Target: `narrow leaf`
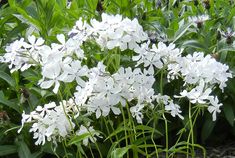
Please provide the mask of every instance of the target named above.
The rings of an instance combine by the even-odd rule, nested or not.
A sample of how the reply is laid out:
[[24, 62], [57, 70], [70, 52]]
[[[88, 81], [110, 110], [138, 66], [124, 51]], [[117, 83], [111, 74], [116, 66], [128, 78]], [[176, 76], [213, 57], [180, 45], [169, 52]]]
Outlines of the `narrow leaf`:
[[17, 152], [17, 146], [13, 145], [3, 145], [1, 146], [0, 147], [0, 156], [5, 156], [11, 154], [13, 154]]
[[7, 82], [11, 87], [15, 87], [16, 83], [15, 82], [12, 78], [11, 76], [6, 73], [2, 71], [0, 71], [0, 78]]
[[230, 125], [233, 126], [234, 124], [234, 114], [232, 106], [228, 104], [224, 104], [223, 109], [225, 116]]

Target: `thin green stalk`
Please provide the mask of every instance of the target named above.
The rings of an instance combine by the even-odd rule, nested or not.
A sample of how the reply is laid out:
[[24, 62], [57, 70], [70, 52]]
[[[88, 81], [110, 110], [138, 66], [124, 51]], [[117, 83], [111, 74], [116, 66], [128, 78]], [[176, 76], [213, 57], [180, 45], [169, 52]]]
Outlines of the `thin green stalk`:
[[146, 158], [149, 158], [147, 149], [146, 144], [147, 146], [146, 142], [146, 138], [145, 135], [144, 130], [142, 130], [142, 134], [144, 139], [144, 143], [145, 147], [143, 148], [145, 148]]
[[192, 121], [192, 117], [191, 112], [192, 108], [191, 105], [192, 107], [191, 102], [189, 102], [189, 118], [191, 131], [191, 135], [192, 149], [192, 157], [195, 157], [194, 144], [194, 134], [193, 129], [194, 127]]
[[56, 152], [56, 151], [52, 146], [51, 144], [51, 149], [57, 158], [61, 158], [60, 157]]
[[[119, 140], [117, 135], [115, 134], [116, 141], [118, 141]], [[115, 130], [113, 126], [111, 124], [112, 131], [114, 131]], [[120, 144], [118, 142], [118, 146], [120, 149]], [[111, 120], [109, 116], [108, 115], [108, 119]]]
[[[103, 116], [103, 119], [108, 133], [109, 136], [111, 134], [106, 120]], [[113, 141], [111, 137], [109, 138], [112, 144], [113, 144]]]
[[92, 158], [95, 158], [91, 148], [89, 143], [89, 149], [92, 156]]
[[168, 153], [169, 146], [168, 145], [168, 123], [166, 118], [163, 112], [163, 116], [165, 124], [165, 133], [166, 137], [165, 135], [166, 147], [166, 158], [170, 157], [169, 156]]
[[[123, 119], [124, 125], [125, 141], [127, 147], [128, 145], [128, 140], [126, 128], [126, 122], [125, 115], [122, 105], [120, 105]], [[129, 158], [129, 152], [127, 152], [127, 158]]]
[[88, 132], [89, 132], [90, 135], [93, 140], [94, 143], [99, 154], [100, 158], [103, 158], [102, 154], [96, 141], [92, 134], [86, 126]]
[[[133, 119], [131, 115], [131, 112], [130, 112], [128, 103], [126, 103], [126, 107], [128, 115], [128, 119], [132, 126], [133, 130], [133, 131], [131, 129], [130, 133], [131, 131], [131, 135], [135, 135], [135, 140], [136, 138], [135, 132], [136, 134], [135, 125]], [[134, 148], [133, 150], [133, 156], [134, 158], [138, 158], [138, 153]], [[134, 142], [134, 138], [132, 137], [130, 137], [131, 144], [135, 143]], [[134, 133], [132, 132], [134, 131]]]
[[154, 139], [154, 135], [155, 131], [154, 133], [155, 125], [155, 119], [153, 119], [153, 130], [151, 136], [151, 140], [154, 145], [156, 157], [158, 158], [159, 157], [158, 153], [158, 149], [155, 143]]
[[63, 156], [68, 158], [68, 154], [65, 146], [65, 142], [63, 140], [62, 145], [65, 152], [65, 156]]
[[[164, 113], [163, 112], [163, 117], [165, 124], [165, 134], [166, 148], [166, 158], [168, 158], [169, 157], [168, 152], [169, 147], [168, 144], [168, 140], [169, 142], [168, 137], [168, 123]], [[163, 94], [163, 72], [164, 70], [161, 71], [160, 82], [160, 92], [162, 96]], [[165, 106], [161, 107], [164, 108], [164, 107]]]

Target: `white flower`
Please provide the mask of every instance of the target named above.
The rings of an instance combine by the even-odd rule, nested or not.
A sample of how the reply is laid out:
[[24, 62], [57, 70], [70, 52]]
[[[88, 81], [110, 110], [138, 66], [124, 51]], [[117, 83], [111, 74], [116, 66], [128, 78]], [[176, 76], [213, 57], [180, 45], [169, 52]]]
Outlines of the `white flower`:
[[33, 132], [34, 137], [32, 138], [37, 139], [35, 143], [37, 145], [44, 145], [46, 141], [53, 141], [56, 145], [56, 141], [61, 141], [61, 137], [62, 139], [68, 136], [72, 131], [75, 126], [75, 124], [71, 121], [71, 117], [67, 115], [69, 114], [67, 113], [76, 112], [70, 107], [75, 105], [71, 103], [71, 101], [66, 102], [64, 100], [62, 104], [61, 102], [59, 106], [58, 106], [53, 102], [46, 104], [42, 107], [43, 106], [38, 106], [35, 111], [32, 112], [28, 115], [24, 113], [22, 115], [22, 126], [18, 132], [20, 132], [26, 122], [29, 123], [34, 122], [30, 129], [30, 132]]
[[191, 22], [195, 24], [197, 24], [195, 25], [199, 28], [202, 27], [203, 23], [208, 20], [209, 20], [209, 16], [205, 14], [204, 15], [194, 16], [188, 18], [189, 22]]
[[39, 82], [41, 88], [46, 89], [50, 88], [54, 83], [55, 85], [55, 86], [53, 90], [54, 93], [57, 93], [60, 85], [59, 80], [59, 76], [61, 72], [61, 68], [59, 63], [58, 62], [56, 63], [50, 63], [45, 65], [42, 70], [42, 74], [44, 78], [48, 78], [48, 80], [43, 80]]
[[144, 107], [144, 105], [142, 104], [137, 104], [136, 106], [132, 106], [130, 109], [130, 111], [132, 115], [133, 118], [136, 118], [137, 122], [137, 123], [141, 123], [142, 124], [143, 115], [141, 111]]
[[215, 97], [211, 97], [209, 98], [210, 102], [210, 104], [212, 105], [208, 106], [208, 110], [211, 114], [212, 112], [213, 121], [217, 120], [216, 119], [216, 113], [220, 113], [222, 111], [219, 109], [222, 105], [223, 104], [219, 103], [219, 101], [216, 95]]
[[92, 31], [92, 35], [96, 41], [101, 47], [102, 49], [106, 48], [108, 49], [112, 49], [116, 47], [118, 47], [123, 51], [127, 49], [127, 48], [132, 49], [136, 48], [140, 42], [147, 40], [147, 35], [143, 30], [142, 26], [138, 23], [137, 19], [129, 20], [131, 19], [125, 18], [124, 18], [120, 15], [110, 15], [103, 13], [102, 16], [102, 21], [100, 22], [96, 20], [92, 19], [91, 21]]
[[95, 131], [93, 127], [91, 126], [86, 127], [82, 125], [81, 124], [80, 128], [76, 133], [76, 135], [80, 136], [81, 135], [87, 134], [87, 136], [85, 136], [83, 140], [82, 139], [83, 145], [87, 146], [89, 142], [89, 140], [94, 143], [96, 142], [97, 138], [97, 137], [101, 137], [99, 133]]
[[132, 57], [132, 60], [137, 61], [137, 66], [143, 63], [144, 65], [144, 67], [146, 67], [150, 66], [150, 70], [154, 68], [151, 67], [153, 66], [157, 68], [160, 69], [165, 65], [174, 62], [179, 58], [181, 57], [182, 50], [174, 47], [176, 46], [172, 43], [169, 44], [169, 46], [166, 46], [163, 42], [159, 42], [157, 46], [155, 44], [151, 46], [153, 47], [151, 48], [149, 47], [150, 41], [146, 42], [148, 43], [142, 43], [140, 47], [136, 47], [134, 50], [138, 55]]
[[235, 36], [235, 32], [230, 28], [227, 28], [227, 31], [221, 31], [221, 35], [226, 38], [231, 38]]
[[20, 40], [17, 40], [12, 43], [8, 46], [6, 48], [6, 52], [3, 57], [2, 57], [0, 62], [9, 63], [9, 68], [11, 69], [11, 73], [20, 69], [22, 71], [26, 70], [27, 69], [36, 63], [32, 63], [31, 57], [30, 57], [31, 55], [25, 47], [24, 49], [24, 46], [26, 43], [22, 37]]
[[62, 51], [66, 48], [66, 43], [65, 36], [62, 34], [60, 34], [56, 36], [58, 41], [60, 42], [60, 44], [54, 43], [52, 43], [52, 48], [55, 49]]
[[37, 39], [36, 38], [34, 35], [32, 35], [28, 37], [28, 39], [29, 43], [24, 43], [24, 45], [23, 46], [28, 49], [29, 49], [30, 52], [33, 52], [35, 50], [39, 50], [42, 46], [44, 42], [44, 41], [41, 37]]
[[190, 54], [185, 57], [178, 58], [175, 63], [168, 65], [168, 76], [167, 76], [169, 80], [174, 79], [179, 77], [183, 77], [185, 84], [183, 85], [189, 84], [198, 85], [201, 80], [202, 80], [207, 84], [212, 86], [216, 84], [219, 84], [220, 89], [223, 90], [226, 85], [228, 78], [232, 78], [232, 73], [228, 72], [229, 68], [227, 65], [219, 63], [213, 58], [209, 55], [208, 55], [204, 57], [204, 53], [200, 52], [194, 52], [191, 56]]
[[187, 97], [190, 101], [190, 102], [194, 104], [197, 103], [201, 104], [205, 104], [209, 98], [209, 95], [212, 91], [212, 89], [210, 88], [205, 89], [205, 82], [202, 80], [201, 80], [199, 85], [191, 90], [192, 91], [188, 92], [185, 90], [179, 94], [181, 94], [181, 96], [175, 96], [176, 98], [183, 97]]
[[157, 101], [158, 104], [162, 104], [162, 102], [165, 106], [165, 110], [167, 111], [171, 111], [170, 112], [173, 117], [177, 116], [183, 120], [185, 118], [179, 113], [182, 113], [181, 109], [180, 111], [180, 106], [177, 104], [173, 103], [173, 101], [169, 96], [165, 95], [157, 94], [159, 95], [155, 95], [153, 98]]
[[83, 86], [85, 85], [85, 81], [80, 77], [85, 76], [87, 76], [88, 72], [88, 67], [86, 65], [84, 66], [81, 65], [81, 61], [77, 60], [75, 60], [70, 63], [66, 64], [63, 65], [63, 71], [64, 71], [62, 75], [60, 76], [63, 76], [61, 80], [65, 82], [71, 82], [75, 80], [76, 80], [76, 81], [79, 85]]
[[178, 116], [179, 116], [179, 119], [180, 117], [183, 121], [184, 117], [181, 115], [179, 114], [183, 111], [180, 110], [180, 106], [178, 104], [174, 104], [173, 101], [169, 101], [168, 104], [165, 105], [165, 109], [166, 111], [170, 111], [170, 112], [173, 117]]
[[76, 20], [76, 24], [73, 28], [68, 34], [70, 38], [75, 40], [79, 42], [78, 46], [79, 44], [79, 47], [82, 43], [82, 42], [87, 40], [92, 35], [93, 31], [90, 25], [88, 24], [87, 23], [87, 22], [82, 20], [82, 18], [78, 18], [80, 19], [77, 22]]

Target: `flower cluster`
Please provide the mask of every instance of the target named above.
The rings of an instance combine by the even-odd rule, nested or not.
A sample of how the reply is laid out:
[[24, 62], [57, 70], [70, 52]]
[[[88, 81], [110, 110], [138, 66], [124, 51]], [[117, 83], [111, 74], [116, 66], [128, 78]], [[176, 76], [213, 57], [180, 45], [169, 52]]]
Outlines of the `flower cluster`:
[[226, 65], [216, 61], [211, 55], [206, 55], [204, 58], [204, 53], [200, 52], [194, 52], [192, 55], [190, 54], [185, 57], [182, 57], [175, 61], [177, 62], [168, 65], [168, 79], [171, 80], [179, 77], [183, 77], [185, 84], [198, 84], [202, 80], [207, 84], [211, 85], [212, 86], [215, 84], [219, 84], [220, 89], [223, 90], [225, 86], [226, 88], [226, 83], [228, 80], [228, 78], [232, 78], [232, 75], [229, 71], [228, 73], [229, 67]]
[[[105, 71], [105, 66], [100, 62], [97, 67], [92, 69], [89, 78], [89, 80], [84, 87], [78, 86], [77, 88], [77, 92], [75, 92], [75, 100], [77, 105], [82, 108], [85, 109], [90, 113], [95, 113], [97, 119], [101, 116], [106, 116], [112, 111], [116, 115], [118, 115], [122, 112], [116, 104], [121, 103], [121, 106], [125, 107], [127, 103], [133, 100], [138, 101], [136, 106], [140, 107], [146, 103], [151, 103], [154, 92], [152, 86], [155, 80], [153, 76], [142, 72], [139, 68], [133, 69], [133, 72], [131, 68], [125, 68], [121, 67], [116, 73], [111, 75], [110, 73]], [[139, 111], [133, 110], [133, 106], [131, 110], [133, 116], [136, 117], [137, 121], [140, 122], [142, 121], [136, 113], [139, 113], [142, 108], [138, 108]]]
[[[142, 26], [139, 24], [137, 19], [130, 20], [129, 18], [124, 18], [120, 15], [110, 15], [103, 13], [101, 17], [102, 17], [102, 21], [98, 22], [95, 18], [90, 21], [91, 25], [88, 24], [80, 19], [76, 24], [76, 25], [73, 29], [69, 34], [71, 35], [75, 35], [75, 38], [82, 37], [83, 41], [90, 37], [91, 38], [95, 39], [98, 45], [99, 44], [102, 49], [106, 48], [108, 49], [112, 49], [116, 47], [119, 47], [122, 51], [128, 49], [126, 48], [133, 49], [139, 46], [137, 45], [142, 42], [147, 40], [147, 33], [144, 32]], [[82, 34], [83, 36], [80, 35]]]
[[170, 112], [173, 117], [177, 116], [182, 119], [184, 119], [184, 117], [179, 113], [182, 113], [181, 109], [180, 111], [180, 107], [179, 105], [174, 103], [173, 101], [169, 96], [165, 95], [157, 94], [159, 95], [154, 96], [154, 97], [157, 102], [157, 103], [165, 105], [165, 110]]
[[61, 140], [61, 138], [65, 138], [67, 136], [72, 132], [75, 125], [72, 121], [72, 117], [69, 116], [68, 113], [76, 110], [72, 99], [68, 101], [62, 101], [58, 107], [55, 102], [52, 102], [43, 106], [37, 106], [37, 108], [29, 114], [25, 114], [25, 111], [22, 115], [22, 128], [17, 132], [20, 132], [23, 127], [24, 124], [27, 123], [33, 122], [33, 124], [31, 128], [30, 127], [30, 132], [33, 132], [34, 136], [33, 138], [38, 140], [35, 143], [36, 145], [45, 144], [45, 141], [54, 141], [52, 142], [56, 144], [56, 142]]
[[162, 42], [159, 42], [157, 46], [155, 44], [151, 46], [153, 47], [151, 49], [149, 45], [151, 43], [148, 41], [147, 43], [143, 43], [141, 46], [136, 48], [135, 51], [137, 54], [137, 55], [132, 57], [133, 62], [134, 61], [137, 61], [137, 66], [141, 64], [144, 64], [144, 67], [148, 67], [150, 68], [148, 69], [153, 71], [153, 66], [159, 69], [163, 68], [163, 66], [175, 61], [180, 57], [181, 57], [182, 50], [174, 47], [176, 46], [172, 43], [167, 46]]
[[23, 38], [20, 39], [15, 41], [8, 46], [6, 48], [6, 52], [4, 56], [0, 58], [0, 60], [1, 62], [10, 63], [9, 68], [11, 69], [11, 73], [12, 72], [19, 70], [23, 71], [36, 64], [40, 62], [40, 58], [45, 55], [44, 52], [43, 50], [42, 52], [44, 40], [42, 38], [38, 38], [36, 41], [36, 37], [32, 35], [33, 36], [29, 36], [28, 41], [30, 42], [25, 42]]
[[32, 127], [30, 128], [30, 132], [33, 132], [34, 136], [33, 138], [38, 140], [34, 143], [37, 145], [44, 145], [46, 141], [51, 141], [56, 145], [59, 140], [59, 142], [61, 141], [67, 137], [68, 137], [74, 133], [79, 136], [80, 135], [85, 134], [89, 135], [83, 140], [83, 144], [87, 146], [88, 145], [88, 141], [91, 140], [92, 142], [96, 141], [96, 137], [100, 137], [100, 134], [94, 130], [92, 126], [87, 126], [81, 125], [79, 129], [80, 130], [74, 131], [75, 125], [72, 121], [73, 118], [77, 118], [79, 115], [79, 111], [76, 105], [75, 104], [73, 99], [69, 99], [68, 101], [63, 101], [59, 103], [58, 107], [55, 102], [52, 102], [43, 106], [37, 106], [37, 108], [29, 114], [25, 114], [25, 112], [23, 112], [22, 117], [22, 127], [17, 131], [19, 132], [21, 131], [25, 123], [33, 123]]
[[175, 96], [176, 98], [181, 97], [187, 97], [191, 103], [196, 104], [209, 104], [208, 111], [213, 114], [213, 120], [216, 120], [216, 112], [220, 112], [219, 108], [223, 105], [218, 102], [217, 96], [212, 96], [210, 95], [214, 86], [219, 83], [219, 88], [223, 91], [224, 87], [226, 87], [226, 83], [228, 78], [232, 78], [232, 74], [230, 73], [227, 65], [219, 63], [213, 58], [209, 55], [204, 56], [204, 54], [200, 52], [195, 52], [191, 55], [187, 55], [186, 57], [182, 57], [174, 63], [168, 65], [168, 80], [172, 80], [179, 77], [183, 78], [185, 86], [192, 87], [188, 90], [184, 90], [179, 94], [182, 96]]

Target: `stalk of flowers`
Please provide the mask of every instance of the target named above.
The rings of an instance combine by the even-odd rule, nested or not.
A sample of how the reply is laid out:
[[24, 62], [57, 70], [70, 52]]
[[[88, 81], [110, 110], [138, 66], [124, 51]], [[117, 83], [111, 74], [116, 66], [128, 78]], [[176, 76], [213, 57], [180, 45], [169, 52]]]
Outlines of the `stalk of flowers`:
[[[103, 13], [101, 22], [99, 22], [94, 19], [91, 20], [92, 27], [85, 21], [83, 22], [81, 18], [77, 21], [75, 26], [68, 34], [70, 38], [66, 42], [64, 34], [58, 35], [57, 34], [57, 38], [60, 43], [52, 43], [51, 46], [43, 45], [44, 41], [41, 37], [36, 40], [35, 36], [29, 36], [28, 39], [29, 43], [25, 42], [24, 39], [18, 40], [14, 42], [6, 49], [7, 53], [2, 57], [0, 61], [3, 62], [10, 63], [9, 67], [11, 72], [21, 69], [19, 70], [23, 71], [34, 65], [39, 64], [42, 68], [42, 74], [43, 78], [39, 82], [41, 88], [47, 89], [55, 85], [53, 92], [57, 93], [61, 82], [72, 82], [76, 78], [77, 83], [83, 85], [84, 81], [78, 76], [86, 76], [88, 70], [86, 66], [82, 66], [81, 63], [82, 59], [84, 59], [84, 53], [80, 46], [85, 41], [89, 39], [93, 39], [99, 44], [102, 49], [105, 48], [112, 49], [115, 47], [120, 47], [121, 50], [129, 49], [133, 49], [139, 46], [137, 44], [147, 39], [147, 34], [143, 30], [142, 26], [138, 23], [137, 19], [131, 20], [127, 18], [123, 19], [121, 15], [114, 16]], [[77, 59], [72, 58], [73, 54], [75, 54]]]
[[[73, 103], [73, 100], [69, 100], [68, 102], [64, 101], [57, 106], [55, 102], [52, 102], [43, 106], [37, 106], [37, 108], [29, 114], [25, 114], [25, 112], [23, 112], [22, 117], [22, 125], [21, 129], [18, 130], [19, 133], [23, 127], [25, 123], [33, 123], [33, 124], [30, 129], [30, 132], [33, 132], [34, 136], [33, 138], [38, 140], [35, 143], [36, 145], [45, 144], [46, 140], [49, 141], [53, 141], [54, 144], [71, 134], [75, 126], [75, 125], [72, 121], [72, 117], [69, 116], [68, 113], [73, 111], [75, 107]], [[65, 112], [63, 107], [63, 106], [65, 107]], [[64, 104], [65, 102], [65, 105], [61, 105]]]
[[[76, 25], [69, 34], [71, 36], [75, 39], [80, 39], [84, 41], [90, 38], [90, 39], [94, 39], [99, 46], [100, 46], [103, 51], [104, 48], [108, 49], [112, 49], [116, 47], [118, 47], [123, 51], [127, 49], [133, 49], [139, 46], [138, 45], [138, 44], [148, 39], [147, 33], [143, 31], [143, 29], [136, 18], [132, 20], [128, 18], [124, 18], [120, 15], [109, 15], [105, 13], [101, 14], [102, 20], [98, 22], [95, 18], [90, 20], [91, 25], [87, 24], [87, 22], [86, 21], [82, 22], [81, 18], [76, 24]], [[84, 37], [86, 38], [80, 38], [81, 34], [86, 36]]]
[[[60, 142], [75, 135], [81, 135], [85, 133], [90, 134], [83, 140], [83, 144], [87, 146], [90, 139], [91, 143], [92, 142], [96, 141], [96, 137], [100, 137], [100, 134], [94, 130], [92, 126], [90, 126], [90, 123], [86, 123], [86, 125], [80, 125], [80, 128], [76, 127], [76, 125], [73, 121], [73, 119], [75, 119], [80, 116], [79, 115], [79, 110], [75, 104], [73, 99], [72, 98], [67, 101], [64, 100], [57, 105], [53, 102], [46, 104], [42, 107], [43, 106], [37, 106], [36, 109], [28, 114], [25, 114], [25, 112], [23, 112], [22, 117], [22, 127], [18, 130], [18, 134], [21, 131], [24, 126], [25, 123], [33, 123], [33, 124], [30, 129], [29, 132], [33, 132], [33, 138], [36, 139], [35, 145], [44, 145], [46, 141], [52, 141], [55, 146], [57, 146], [57, 142]], [[79, 129], [77, 130], [75, 132], [75, 129]]]
[[151, 47], [150, 45], [150, 41], [147, 42], [140, 45], [142, 46], [140, 46], [135, 48], [135, 50], [134, 50], [137, 55], [133, 56], [132, 59], [132, 60], [137, 62], [136, 66], [138, 66], [142, 63], [144, 67], [147, 68], [153, 73], [154, 69], [162, 69], [164, 65], [166, 65], [177, 60], [177, 59], [181, 57], [181, 54], [183, 50], [178, 48], [175, 48], [175, 44], [171, 43], [168, 46], [162, 42], [159, 42], [157, 46], [154, 43]]
[[130, 109], [132, 116], [136, 118], [138, 123], [142, 123], [142, 117], [139, 117], [140, 115], [142, 116], [141, 111], [146, 105], [151, 104], [152, 100], [152, 96], [154, 95], [154, 91], [152, 88], [153, 84], [155, 81], [154, 77], [146, 72], [143, 73], [139, 68], [133, 70], [129, 67], [130, 68], [125, 68], [121, 67], [117, 72], [111, 75], [110, 73], [105, 71], [105, 66], [101, 63], [99, 63], [97, 68], [93, 68], [91, 71], [92, 73], [90, 74], [89, 81], [87, 82], [85, 87], [77, 86], [77, 92], [74, 93], [75, 97], [75, 102], [84, 109], [86, 109], [88, 113], [92, 114], [95, 113], [97, 119], [103, 116], [105, 117], [109, 115], [111, 110], [114, 115], [120, 115], [121, 111], [118, 106], [119, 102], [124, 108], [128, 102], [132, 102], [130, 101], [134, 100], [138, 101], [136, 105]]
[[[168, 80], [173, 80], [180, 77], [184, 79], [184, 86], [192, 87], [189, 89], [183, 90], [180, 97], [187, 97], [191, 103], [196, 104], [196, 103], [201, 104], [209, 104], [208, 111], [213, 114], [213, 120], [216, 120], [216, 112], [220, 112], [220, 107], [222, 104], [218, 102], [218, 97], [210, 95], [214, 87], [218, 84], [220, 89], [223, 91], [229, 78], [233, 78], [231, 72], [229, 72], [229, 68], [227, 65], [219, 63], [213, 58], [209, 54], [204, 57], [204, 53], [200, 52], [195, 52], [191, 55], [184, 57], [179, 58], [176, 62], [168, 65], [168, 71], [169, 71], [167, 76]], [[176, 96], [177, 99], [180, 96]]]

